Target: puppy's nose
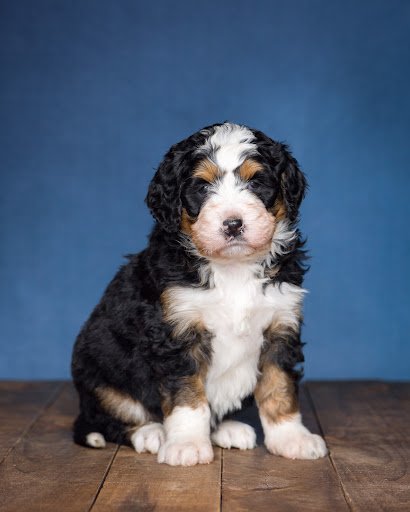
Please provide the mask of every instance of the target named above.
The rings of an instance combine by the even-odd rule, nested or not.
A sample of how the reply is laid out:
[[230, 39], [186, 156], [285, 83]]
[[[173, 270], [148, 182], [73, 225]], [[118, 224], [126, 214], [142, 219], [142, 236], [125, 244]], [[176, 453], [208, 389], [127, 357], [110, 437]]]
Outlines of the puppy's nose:
[[229, 218], [222, 222], [225, 227], [224, 231], [227, 235], [236, 237], [237, 236], [242, 233], [243, 222], [242, 219], [238, 218]]

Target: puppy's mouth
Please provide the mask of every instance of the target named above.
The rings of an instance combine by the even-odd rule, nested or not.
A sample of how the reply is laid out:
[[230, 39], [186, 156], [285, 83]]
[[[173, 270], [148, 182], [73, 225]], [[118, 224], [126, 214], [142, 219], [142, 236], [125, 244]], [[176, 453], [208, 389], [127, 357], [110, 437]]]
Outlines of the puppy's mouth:
[[234, 217], [226, 219], [226, 222], [218, 222], [219, 226], [214, 226], [214, 217], [210, 214], [210, 222], [204, 212], [192, 226], [191, 237], [196, 248], [201, 256], [210, 259], [239, 260], [248, 261], [255, 260], [264, 255], [269, 251], [274, 227], [274, 223], [270, 216], [266, 215], [260, 219], [261, 215], [256, 215], [259, 211], [256, 211], [255, 218], [253, 223], [248, 221], [244, 218]]
[[247, 242], [244, 235], [245, 227], [243, 226], [233, 234], [228, 231], [221, 229], [221, 232], [224, 238], [226, 245], [232, 246], [233, 245], [243, 245], [247, 244]]
[[224, 235], [226, 245], [232, 246], [235, 245], [247, 245], [247, 242], [242, 234], [234, 236], [230, 235]]
[[253, 253], [255, 249], [249, 242], [244, 234], [242, 229], [241, 233], [231, 235], [224, 233], [224, 243], [220, 250], [221, 255], [233, 257], [242, 255], [247, 256]]
[[241, 246], [247, 246], [248, 244], [244, 241], [239, 240], [235, 239], [236, 240], [228, 241], [226, 244], [226, 246], [230, 247]]

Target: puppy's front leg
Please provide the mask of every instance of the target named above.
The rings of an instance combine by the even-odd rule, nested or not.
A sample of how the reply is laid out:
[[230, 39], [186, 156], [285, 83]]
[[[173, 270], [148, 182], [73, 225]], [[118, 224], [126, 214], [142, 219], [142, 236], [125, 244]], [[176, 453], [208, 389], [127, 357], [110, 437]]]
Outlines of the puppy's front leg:
[[210, 410], [202, 383], [198, 377], [187, 378], [180, 390], [171, 396], [166, 396], [162, 406], [164, 414], [165, 443], [161, 447], [158, 453], [158, 462], [173, 465], [192, 466], [198, 464], [206, 464], [213, 461], [213, 450], [210, 438]]
[[255, 390], [255, 397], [259, 410], [260, 417], [265, 436], [265, 445], [271, 453], [292, 459], [315, 459], [325, 456], [327, 452], [325, 442], [320, 436], [313, 434], [302, 424], [296, 388], [295, 384], [290, 376], [276, 365], [268, 362], [263, 367], [262, 374]]

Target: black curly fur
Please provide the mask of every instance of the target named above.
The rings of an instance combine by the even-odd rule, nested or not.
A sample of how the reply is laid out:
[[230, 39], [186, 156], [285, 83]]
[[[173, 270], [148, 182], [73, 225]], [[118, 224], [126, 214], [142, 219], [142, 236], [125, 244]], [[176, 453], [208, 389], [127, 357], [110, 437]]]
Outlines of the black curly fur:
[[[129, 262], [120, 268], [78, 336], [75, 343], [72, 364], [73, 379], [80, 396], [80, 414], [74, 425], [74, 441], [83, 445], [89, 432], [101, 432], [107, 441], [125, 442], [128, 425], [112, 417], [101, 407], [94, 394], [96, 387], [109, 387], [140, 401], [153, 417], [160, 420], [163, 416], [161, 405], [164, 395], [173, 396], [185, 385], [186, 377], [198, 373], [198, 360], [195, 349], [199, 348], [203, 358], [210, 360], [213, 355], [209, 338], [194, 333], [183, 343], [176, 343], [172, 336], [171, 327], [163, 321], [160, 296], [169, 286], [201, 286], [198, 271], [204, 260], [186, 251], [179, 238], [179, 227], [183, 202], [187, 202], [185, 186], [195, 165], [204, 155], [199, 155], [197, 149], [219, 124], [204, 129], [171, 148], [160, 165], [149, 187], [146, 203], [157, 222], [150, 237], [148, 247], [140, 253], [128, 256]], [[266, 169], [264, 186], [258, 192], [267, 207], [271, 207], [279, 193], [283, 194], [290, 220], [296, 224], [299, 206], [306, 190], [306, 181], [295, 160], [284, 145], [273, 141], [259, 131], [253, 131], [259, 151], [258, 159]], [[271, 282], [302, 285], [306, 257], [299, 231], [289, 250], [276, 263], [280, 264], [280, 271], [271, 278]], [[301, 336], [292, 332], [284, 339], [267, 339], [268, 346], [275, 346], [273, 360], [297, 381], [301, 374], [293, 368], [303, 360]]]

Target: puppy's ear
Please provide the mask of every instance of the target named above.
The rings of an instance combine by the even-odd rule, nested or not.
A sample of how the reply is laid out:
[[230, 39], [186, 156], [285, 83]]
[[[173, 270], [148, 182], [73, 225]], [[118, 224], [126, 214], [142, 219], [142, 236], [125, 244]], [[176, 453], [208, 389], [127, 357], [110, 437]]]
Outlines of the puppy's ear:
[[287, 216], [291, 222], [295, 221], [298, 215], [300, 205], [305, 195], [307, 183], [304, 173], [299, 168], [298, 163], [294, 157], [286, 150], [284, 145], [283, 152], [283, 158], [281, 162], [281, 188], [287, 211]]
[[149, 186], [147, 196], [145, 200], [148, 207], [151, 213], [162, 229], [170, 233], [178, 232], [179, 227], [182, 207], [181, 200], [181, 190], [182, 182], [181, 171], [179, 168], [181, 158], [174, 146], [165, 156]]

